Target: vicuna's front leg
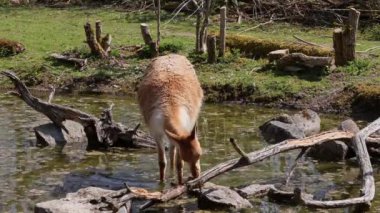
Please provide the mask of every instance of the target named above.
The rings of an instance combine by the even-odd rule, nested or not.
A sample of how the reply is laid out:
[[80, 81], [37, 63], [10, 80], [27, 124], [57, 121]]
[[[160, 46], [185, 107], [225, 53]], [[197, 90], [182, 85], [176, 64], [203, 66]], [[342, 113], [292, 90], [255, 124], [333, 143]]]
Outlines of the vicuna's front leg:
[[176, 158], [175, 160], [176, 164], [177, 176], [178, 180], [178, 184], [181, 185], [183, 184], [183, 166], [184, 164], [182, 159], [178, 150], [176, 152]]
[[165, 148], [163, 144], [163, 143], [158, 142], [157, 144], [159, 165], [160, 178], [160, 182], [164, 182], [165, 177], [166, 161]]

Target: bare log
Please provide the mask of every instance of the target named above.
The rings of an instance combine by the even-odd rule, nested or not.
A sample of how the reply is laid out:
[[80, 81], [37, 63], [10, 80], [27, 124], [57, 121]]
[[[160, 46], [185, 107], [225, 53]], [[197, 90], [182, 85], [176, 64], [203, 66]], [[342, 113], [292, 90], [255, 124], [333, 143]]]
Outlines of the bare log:
[[209, 35], [207, 38], [207, 47], [208, 59], [208, 63], [216, 63], [217, 59], [216, 50], [216, 36], [212, 35]]
[[83, 125], [88, 141], [88, 149], [102, 148], [110, 146], [133, 147], [155, 147], [155, 143], [153, 139], [146, 134], [136, 128], [127, 128], [123, 125], [112, 121], [112, 116], [110, 113], [110, 109], [106, 109], [106, 111], [100, 119], [94, 116], [73, 108], [56, 104], [46, 102], [33, 96], [25, 85], [16, 75], [9, 71], [4, 71], [0, 73], [9, 78], [14, 84], [17, 92], [13, 93], [24, 101], [29, 106], [48, 117], [55, 125], [69, 134], [69, 132], [65, 127], [62, 122], [66, 120], [71, 120]]
[[304, 67], [308, 68], [321, 67], [330, 66], [332, 63], [332, 58], [330, 57], [326, 57], [308, 56], [304, 54], [300, 53], [292, 53], [283, 57], [277, 61], [277, 66], [282, 69], [283, 69], [289, 66]]
[[87, 59], [74, 58], [69, 56], [59, 54], [55, 53], [51, 54], [50, 56], [53, 58], [60, 61], [72, 63], [81, 70], [83, 70], [87, 65]]
[[219, 57], [224, 57], [226, 45], [226, 39], [225, 41], [226, 31], [226, 26], [227, 12], [227, 8], [224, 6], [220, 8], [220, 33], [219, 50]]

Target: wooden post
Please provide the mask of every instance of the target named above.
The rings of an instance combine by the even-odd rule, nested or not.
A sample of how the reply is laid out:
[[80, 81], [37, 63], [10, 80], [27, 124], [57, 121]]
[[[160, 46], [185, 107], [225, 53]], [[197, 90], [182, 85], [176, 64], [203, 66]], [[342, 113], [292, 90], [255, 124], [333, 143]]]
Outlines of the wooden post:
[[140, 27], [143, 39], [145, 44], [149, 46], [152, 56], [153, 57], [159, 56], [158, 55], [158, 50], [156, 42], [154, 42], [150, 34], [148, 25], [144, 23], [140, 24]]
[[343, 53], [343, 32], [341, 28], [338, 28], [334, 30], [333, 35], [333, 43], [335, 59], [335, 65], [337, 66], [341, 66], [345, 65], [347, 61]]
[[200, 10], [197, 14], [196, 29], [196, 42], [195, 49], [197, 53], [201, 52], [201, 48], [202, 42], [200, 31], [202, 18], [203, 18], [203, 14]]
[[226, 45], [225, 37], [226, 35], [226, 7], [224, 6], [220, 8], [220, 33], [219, 50], [219, 57], [224, 57]]
[[99, 20], [98, 19], [95, 23], [95, 29], [96, 37], [96, 41], [99, 43], [101, 43], [102, 38], [101, 40], [102, 28], [101, 21]]
[[216, 36], [210, 35], [207, 38], [207, 45], [208, 59], [208, 63], [216, 63], [217, 58], [216, 55]]
[[353, 8], [351, 8], [349, 12], [348, 20], [346, 28], [344, 33], [345, 43], [346, 48], [345, 48], [344, 52], [346, 55], [346, 59], [347, 61], [351, 61], [355, 60], [355, 54], [356, 38], [356, 34], [358, 27], [359, 22], [360, 12]]

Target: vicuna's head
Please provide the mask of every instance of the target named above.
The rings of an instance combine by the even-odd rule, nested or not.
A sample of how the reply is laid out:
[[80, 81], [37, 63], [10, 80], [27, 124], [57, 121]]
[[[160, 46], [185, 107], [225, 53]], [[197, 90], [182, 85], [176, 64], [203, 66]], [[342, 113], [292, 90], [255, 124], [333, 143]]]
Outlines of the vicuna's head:
[[179, 147], [179, 153], [182, 159], [189, 164], [190, 169], [193, 177], [194, 178], [198, 177], [200, 174], [200, 157], [202, 154], [202, 150], [196, 134], [196, 128], [195, 126], [189, 135], [179, 135], [172, 132], [168, 130], [164, 130], [168, 136], [173, 142], [177, 144], [177, 147]]

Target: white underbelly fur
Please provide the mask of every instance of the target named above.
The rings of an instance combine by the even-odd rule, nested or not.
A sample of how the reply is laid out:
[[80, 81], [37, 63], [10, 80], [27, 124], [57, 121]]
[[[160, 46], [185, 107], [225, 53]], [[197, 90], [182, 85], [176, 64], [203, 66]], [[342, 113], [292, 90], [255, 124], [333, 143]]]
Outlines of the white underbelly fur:
[[[153, 111], [151, 118], [150, 116], [149, 125], [149, 127], [151, 134], [156, 140], [156, 141], [162, 145], [163, 145], [168, 142], [169, 142], [168, 138], [166, 135], [164, 127], [165, 120], [163, 112], [159, 109], [158, 108]], [[191, 118], [186, 107], [182, 106], [184, 107], [180, 107], [179, 112], [180, 120], [179, 118], [180, 124], [180, 126], [175, 128], [181, 129], [190, 134], [195, 124], [195, 119], [191, 119]]]

